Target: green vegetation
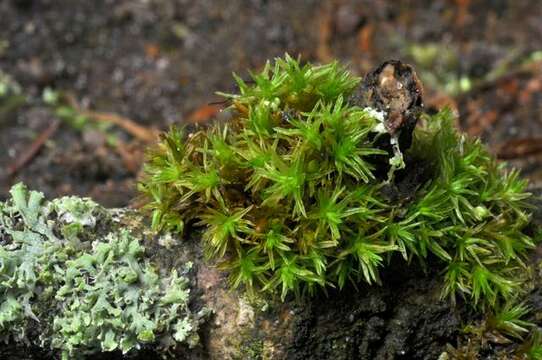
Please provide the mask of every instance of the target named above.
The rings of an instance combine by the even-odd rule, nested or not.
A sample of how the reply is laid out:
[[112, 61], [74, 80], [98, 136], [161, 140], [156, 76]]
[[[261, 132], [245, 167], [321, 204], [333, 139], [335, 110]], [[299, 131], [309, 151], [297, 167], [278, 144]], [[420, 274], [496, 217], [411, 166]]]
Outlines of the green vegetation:
[[[11, 77], [5, 73], [0, 70], [0, 124], [11, 114], [17, 109], [25, 104], [27, 100], [26, 96], [22, 92], [20, 85]], [[0, 54], [2, 51], [2, 42], [0, 39]]]
[[69, 100], [67, 95], [63, 92], [46, 87], [42, 94], [42, 101], [54, 114], [59, 119], [78, 132], [83, 133], [90, 131], [96, 131], [103, 134], [109, 146], [115, 147], [118, 143], [118, 139], [117, 136], [113, 130], [113, 123], [96, 121], [94, 119], [81, 111], [74, 102], [73, 100]]
[[490, 315], [487, 322], [489, 328], [496, 330], [509, 336], [518, 339], [520, 339], [529, 332], [529, 327], [534, 325], [524, 319], [529, 312], [529, 308], [523, 304], [519, 304], [513, 305], [509, 304], [505, 304], [502, 308], [497, 310], [491, 317]]
[[540, 330], [536, 330], [528, 341], [525, 345], [525, 353], [527, 359], [534, 360], [542, 360], [542, 335]]
[[[19, 183], [11, 189], [12, 199], [0, 204], [0, 338], [61, 351], [62, 358], [78, 358], [95, 352], [119, 350], [125, 353], [146, 346], [152, 346], [164, 351], [180, 342], [193, 347], [198, 341], [197, 329], [204, 312], [193, 314], [189, 308], [190, 289], [187, 277], [174, 270], [169, 274], [161, 275], [145, 258], [145, 250], [138, 240], [124, 229], [89, 239], [98, 223], [111, 223], [110, 214], [90, 200], [70, 196], [46, 203], [41, 193], [29, 191]], [[190, 264], [186, 265], [182, 272], [188, 271]]]
[[[244, 286], [249, 290], [278, 291], [283, 299], [291, 292], [297, 295], [328, 286], [344, 287], [347, 282], [378, 283], [380, 270], [394, 256], [425, 263], [429, 256], [439, 259], [443, 272], [442, 297], [466, 297], [473, 305], [494, 307], [519, 295], [524, 276], [525, 258], [535, 241], [523, 231], [531, 219], [526, 204], [525, 182], [496, 162], [479, 142], [458, 133], [453, 127], [453, 115], [447, 109], [433, 116], [422, 115], [425, 125], [415, 130], [412, 149], [393, 155], [375, 145], [387, 133], [383, 123], [385, 114], [375, 109], [355, 107], [346, 100], [360, 81], [336, 63], [321, 66], [303, 65], [287, 56], [268, 64], [248, 82], [236, 76], [239, 95], [226, 95], [236, 116], [229, 124], [219, 124], [194, 132], [173, 128], [164, 136], [158, 147], [149, 153], [140, 189], [147, 199], [154, 229], [181, 232], [189, 226], [200, 227], [207, 256], [229, 272], [232, 287]], [[429, 168], [426, 180], [407, 196], [391, 201], [383, 191], [420, 168]], [[392, 167], [387, 176], [377, 173], [378, 164]], [[517, 324], [502, 319], [502, 325], [521, 333]]]
[[542, 359], [542, 347], [540, 341], [540, 328], [526, 318], [533, 321], [537, 317], [530, 313], [531, 309], [522, 303], [513, 305], [509, 303], [490, 310], [483, 319], [465, 327], [463, 333], [459, 338], [458, 344], [454, 347], [448, 344], [446, 351], [441, 354], [438, 360], [453, 359], [478, 359], [487, 358], [490, 352], [493, 359], [514, 359], [537, 360]]

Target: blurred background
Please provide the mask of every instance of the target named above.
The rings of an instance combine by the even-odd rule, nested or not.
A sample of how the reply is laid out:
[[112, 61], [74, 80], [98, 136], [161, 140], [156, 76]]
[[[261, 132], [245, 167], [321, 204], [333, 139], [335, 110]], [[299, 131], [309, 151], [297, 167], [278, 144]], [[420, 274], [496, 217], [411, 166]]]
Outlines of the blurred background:
[[20, 180], [50, 196], [76, 194], [90, 196], [106, 206], [127, 206], [136, 193], [135, 186], [145, 147], [153, 143], [157, 132], [174, 123], [202, 123], [223, 115], [215, 91], [234, 92], [232, 71], [248, 79], [247, 69], [260, 69], [267, 60], [288, 52], [307, 61], [325, 63], [337, 58], [360, 76], [387, 59], [399, 59], [414, 65], [425, 87], [425, 104], [430, 111], [449, 105], [461, 115], [457, 125], [469, 134], [481, 137], [499, 157], [520, 168], [532, 181], [531, 188], [542, 188], [542, 0], [454, 0], [420, 1], [336, 0], [324, 1], [206, 0], [0, 0], [0, 191], [0, 201], [6, 197], [11, 184]]

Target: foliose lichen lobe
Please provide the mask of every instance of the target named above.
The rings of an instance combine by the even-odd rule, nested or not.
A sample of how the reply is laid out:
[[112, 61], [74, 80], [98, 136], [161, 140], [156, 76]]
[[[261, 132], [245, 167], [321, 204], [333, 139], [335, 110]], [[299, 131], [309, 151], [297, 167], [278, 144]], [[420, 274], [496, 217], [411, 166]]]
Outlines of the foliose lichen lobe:
[[42, 347], [58, 352], [65, 358], [80, 358], [93, 353], [117, 350], [127, 353], [144, 347], [166, 352], [179, 344], [192, 347], [198, 343], [198, 327], [205, 315], [205, 311], [197, 313], [190, 309], [190, 283], [187, 276], [188, 266], [173, 270], [169, 273], [161, 273], [149, 263], [140, 240], [126, 229], [113, 227], [111, 214], [88, 198], [66, 197], [47, 202], [41, 193], [27, 190], [21, 183], [11, 189], [11, 199], [0, 204], [0, 337], [4, 340]]

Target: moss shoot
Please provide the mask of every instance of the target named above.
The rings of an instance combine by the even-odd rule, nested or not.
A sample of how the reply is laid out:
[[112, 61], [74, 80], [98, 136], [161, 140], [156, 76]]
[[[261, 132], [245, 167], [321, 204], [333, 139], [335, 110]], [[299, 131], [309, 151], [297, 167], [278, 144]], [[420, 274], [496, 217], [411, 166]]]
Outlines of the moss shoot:
[[[408, 148], [398, 146], [399, 130], [390, 123], [391, 113], [371, 107], [356, 106], [351, 97], [361, 81], [336, 63], [314, 66], [286, 56], [268, 64], [248, 82], [235, 75], [240, 94], [225, 94], [235, 118], [226, 124], [216, 124], [196, 131], [174, 128], [164, 135], [158, 147], [149, 153], [140, 188], [146, 198], [154, 229], [181, 232], [194, 227], [201, 229], [206, 255], [230, 273], [231, 287], [243, 286], [250, 291], [278, 292], [283, 299], [290, 293], [298, 295], [329, 286], [342, 288], [348, 282], [379, 283], [379, 270], [396, 254], [406, 261], [414, 260], [425, 263], [429, 256], [439, 259], [442, 270], [442, 297], [467, 297], [473, 305], [493, 307], [518, 295], [525, 275], [525, 258], [535, 241], [524, 231], [530, 220], [526, 199], [525, 184], [516, 171], [507, 170], [493, 158], [479, 141], [459, 133], [453, 126], [453, 114], [446, 109], [435, 115], [421, 114]], [[390, 189], [398, 189], [405, 178], [422, 169], [424, 174], [406, 196], [389, 196]]]

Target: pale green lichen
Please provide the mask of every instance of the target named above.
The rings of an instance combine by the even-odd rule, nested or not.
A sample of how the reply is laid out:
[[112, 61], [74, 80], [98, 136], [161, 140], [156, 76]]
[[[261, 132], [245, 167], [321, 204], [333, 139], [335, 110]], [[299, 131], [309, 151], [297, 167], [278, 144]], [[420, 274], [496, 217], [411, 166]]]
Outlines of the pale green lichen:
[[194, 314], [189, 307], [190, 285], [186, 272], [192, 264], [185, 264], [180, 273], [175, 269], [167, 276], [161, 276], [145, 257], [145, 250], [137, 238], [125, 230], [114, 231], [102, 237], [98, 236], [90, 243], [80, 240], [77, 236], [83, 229], [89, 233], [99, 220], [108, 221], [106, 211], [91, 200], [69, 197], [46, 203], [41, 193], [28, 191], [21, 183], [11, 189], [11, 199], [0, 205], [0, 339], [37, 345], [58, 350], [64, 359], [80, 357], [96, 352], [120, 350], [124, 353], [146, 346], [153, 346], [164, 352], [180, 343], [192, 347], [198, 343], [198, 327], [205, 314], [205, 310]]
[[50, 208], [56, 212], [59, 220], [65, 223], [71, 224], [75, 223], [84, 226], [94, 227], [96, 224], [98, 212], [104, 213], [97, 203], [88, 198], [82, 198], [75, 196], [68, 196], [56, 199], [55, 199], [50, 202]]
[[5, 73], [0, 70], [0, 99], [10, 96], [16, 96], [21, 94], [21, 87], [12, 77]]
[[94, 228], [99, 218], [110, 220], [110, 215], [95, 202], [88, 198], [82, 198], [75, 196], [68, 196], [52, 200], [48, 205], [50, 211], [54, 211], [62, 233], [63, 237], [69, 240], [80, 240], [79, 235], [83, 233], [85, 229]]

